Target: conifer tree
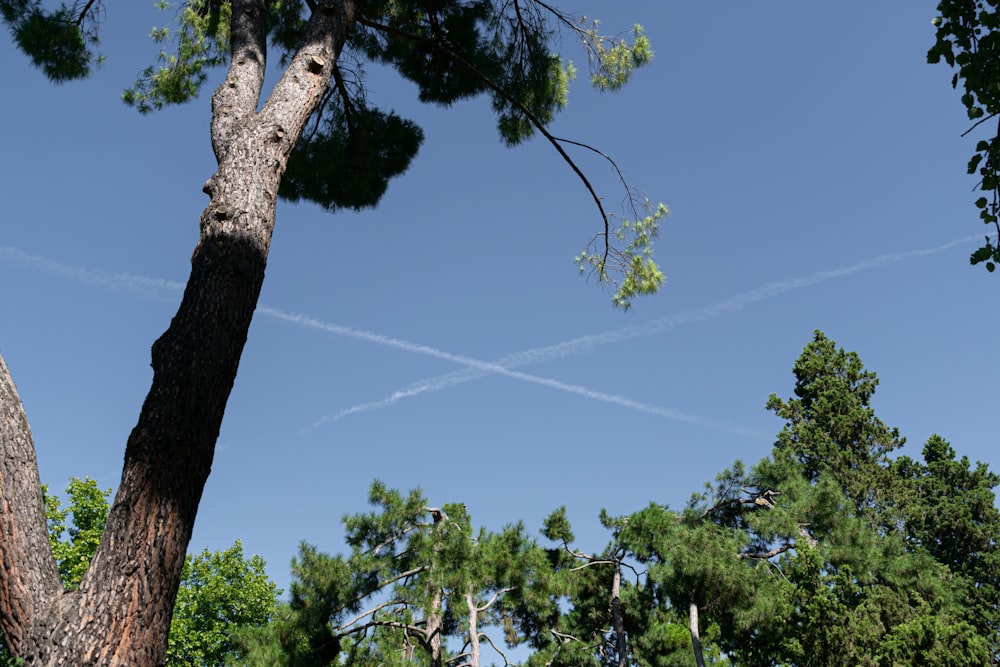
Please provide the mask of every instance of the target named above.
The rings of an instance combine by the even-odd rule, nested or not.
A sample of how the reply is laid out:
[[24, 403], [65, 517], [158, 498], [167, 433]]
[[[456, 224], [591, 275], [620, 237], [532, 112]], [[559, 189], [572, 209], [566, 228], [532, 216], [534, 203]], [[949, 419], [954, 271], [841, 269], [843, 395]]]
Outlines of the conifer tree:
[[[557, 624], [563, 640], [532, 656], [532, 665], [610, 665], [736, 664], [752, 666], [838, 664], [882, 666], [905, 665], [994, 665], [998, 663], [997, 596], [1000, 519], [993, 490], [1000, 479], [984, 465], [956, 459], [955, 450], [937, 435], [924, 446], [924, 463], [890, 455], [905, 444], [898, 431], [879, 420], [870, 404], [878, 381], [855, 353], [846, 352], [818, 331], [794, 365], [794, 396], [783, 400], [772, 395], [767, 406], [786, 421], [769, 456], [750, 468], [737, 461], [679, 512], [656, 504], [624, 517], [601, 516], [613, 539], [599, 560], [567, 548], [580, 562], [560, 567], [560, 577], [575, 576], [563, 590], [572, 604]], [[635, 573], [619, 589], [621, 620], [616, 620], [612, 579], [589, 563], [629, 564]], [[549, 517], [546, 535], [568, 545], [573, 536], [562, 512]], [[625, 641], [615, 641], [612, 628], [624, 627]]]
[[522, 644], [538, 645], [540, 633], [558, 613], [552, 586], [553, 569], [546, 551], [527, 536], [522, 524], [509, 525], [497, 532], [474, 528], [464, 505], [454, 503], [432, 508], [418, 489], [404, 495], [377, 482], [372, 485], [369, 498], [376, 510], [343, 518], [351, 551], [347, 557], [322, 554], [304, 543], [292, 567], [291, 599], [270, 626], [248, 630], [243, 637], [250, 664], [271, 666], [326, 667], [331, 664], [384, 665], [410, 664], [479, 666], [493, 663], [486, 654], [508, 661], [505, 648]]

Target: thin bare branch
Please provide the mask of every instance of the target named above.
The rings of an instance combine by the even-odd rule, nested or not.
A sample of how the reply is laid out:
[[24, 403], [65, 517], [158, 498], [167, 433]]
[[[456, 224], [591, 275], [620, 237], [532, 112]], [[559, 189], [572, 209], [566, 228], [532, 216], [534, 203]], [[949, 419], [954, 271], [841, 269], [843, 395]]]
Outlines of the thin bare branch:
[[568, 570], [572, 572], [578, 571], [584, 569], [593, 565], [608, 564], [617, 565], [618, 561], [614, 560], [602, 559], [594, 559], [575, 567]]
[[101, 0], [88, 0], [87, 2], [81, 10], [75, 22], [75, 24], [78, 28], [82, 27], [83, 22], [86, 20], [86, 16], [94, 5], [99, 3]]
[[493, 596], [484, 606], [476, 607], [476, 611], [481, 612], [487, 611], [501, 596], [508, 592], [514, 591], [516, 587], [509, 587], [498, 590]]
[[390, 627], [400, 629], [417, 634], [421, 642], [424, 643], [422, 638], [423, 632], [419, 624], [408, 624], [396, 621], [371, 621], [363, 625], [348, 629], [342, 632], [340, 636], [347, 636], [375, 627]]
[[480, 636], [484, 638], [499, 655], [503, 658], [504, 662], [504, 667], [512, 665], [507, 656], [497, 645], [488, 634], [484, 633], [480, 633]]
[[580, 642], [580, 639], [570, 634], [564, 633], [551, 629], [550, 632], [555, 638], [561, 642], [574, 641]]
[[337, 628], [337, 632], [341, 632], [368, 616], [372, 616], [379, 611], [387, 607], [405, 604], [405, 600], [396, 600], [386, 601], [346, 622], [342, 624]]
[[595, 189], [576, 162], [570, 157], [561, 144], [561, 140], [552, 135], [542, 121], [523, 104], [467, 60], [445, 46], [435, 41], [375, 22], [360, 16], [358, 22], [367, 27], [408, 39], [430, 46], [447, 55], [477, 77], [488, 87], [518, 109], [555, 149], [578, 177], [592, 197], [604, 223], [605, 251], [606, 257], [610, 244], [610, 219]]
[[766, 560], [785, 552], [795, 548], [795, 543], [786, 542], [786, 543], [767, 552], [759, 553], [741, 553], [737, 554], [737, 558], [742, 559]]
[[1000, 113], [994, 113], [980, 119], [960, 135], [961, 137], [965, 137], [982, 124], [992, 119], [997, 117]]

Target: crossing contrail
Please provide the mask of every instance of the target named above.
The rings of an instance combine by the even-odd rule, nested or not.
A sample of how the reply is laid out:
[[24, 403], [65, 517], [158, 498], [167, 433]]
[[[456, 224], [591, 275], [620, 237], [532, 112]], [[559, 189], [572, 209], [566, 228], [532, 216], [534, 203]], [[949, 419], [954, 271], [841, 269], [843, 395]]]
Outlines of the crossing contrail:
[[[421, 380], [397, 390], [383, 399], [354, 405], [316, 421], [312, 428], [334, 422], [348, 416], [385, 408], [405, 399], [429, 392], [439, 391], [491, 374], [499, 375], [674, 420], [754, 438], [770, 436], [759, 431], [633, 400], [629, 398], [515, 370], [519, 367], [583, 353], [600, 346], [671, 331], [685, 325], [712, 320], [743, 309], [752, 304], [779, 296], [784, 293], [836, 278], [897, 263], [913, 257], [935, 254], [979, 238], [975, 235], [960, 238], [937, 247], [885, 254], [846, 266], [783, 281], [777, 281], [699, 309], [683, 312], [640, 325], [632, 325], [602, 333], [582, 336], [555, 344], [508, 354], [493, 361], [485, 361], [406, 340], [347, 326], [322, 321], [307, 315], [291, 313], [262, 304], [257, 310], [259, 314], [295, 325], [441, 359], [463, 366], [461, 370]], [[177, 293], [185, 286], [179, 282], [136, 275], [87, 269], [64, 264], [8, 246], [0, 246], [0, 258], [99, 287], [145, 292], [168, 291]]]
[[[485, 361], [464, 355], [447, 352], [434, 347], [346, 326], [325, 322], [309, 316], [291, 313], [265, 306], [258, 309], [261, 314], [297, 325], [433, 357], [464, 366], [482, 375], [495, 374], [555, 389], [561, 391], [655, 415], [749, 437], [769, 437], [760, 431], [684, 413], [673, 409], [652, 405], [621, 396], [599, 391], [580, 385], [570, 384], [554, 379], [517, 371], [500, 363]], [[346, 411], [332, 417], [320, 419], [311, 426], [316, 427], [337, 420], [350, 413], [373, 409], [356, 406], [353, 410]]]
[[[509, 354], [490, 363], [508, 370], [535, 363], [540, 363], [590, 351], [598, 346], [617, 343], [640, 337], [669, 332], [685, 325], [712, 320], [743, 309], [752, 304], [779, 296], [784, 293], [833, 279], [897, 263], [915, 257], [935, 254], [981, 238], [981, 234], [963, 237], [935, 247], [880, 255], [845, 266], [796, 278], [773, 282], [755, 289], [702, 308], [665, 317], [643, 325], [633, 325], [598, 334], [587, 335], [550, 345]], [[495, 372], [467, 364], [464, 369], [416, 381], [379, 400], [356, 404], [317, 421], [314, 426], [337, 421], [348, 416], [389, 407], [402, 400], [430, 392], [441, 391]]]
[[[661, 407], [553, 379], [516, 371], [499, 363], [483, 361], [463, 355], [451, 353], [429, 346], [356, 328], [323, 321], [307, 315], [291, 313], [262, 304], [257, 310], [259, 314], [295, 325], [441, 359], [460, 365], [480, 375], [496, 374], [635, 410], [679, 421], [690, 423], [749, 437], [760, 438], [769, 436], [762, 432]], [[185, 286], [180, 282], [127, 274], [80, 268], [6, 246], [0, 246], [0, 259], [7, 259], [34, 269], [62, 276], [78, 282], [106, 288], [145, 292], [181, 292]], [[373, 408], [358, 407], [334, 417], [321, 419], [314, 426], [334, 421], [347, 414]], [[532, 363], [526, 359], [515, 365]], [[456, 383], [449, 379], [449, 386]]]

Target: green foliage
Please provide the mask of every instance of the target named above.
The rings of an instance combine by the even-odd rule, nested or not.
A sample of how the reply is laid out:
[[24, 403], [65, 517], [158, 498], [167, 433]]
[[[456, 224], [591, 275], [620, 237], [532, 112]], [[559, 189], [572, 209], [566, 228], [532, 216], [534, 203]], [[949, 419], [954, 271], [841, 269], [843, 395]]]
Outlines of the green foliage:
[[[635, 296], [656, 293], [665, 278], [652, 258], [652, 242], [668, 209], [645, 202], [646, 215], [639, 215], [631, 190], [627, 192], [627, 207], [635, 214], [612, 231], [600, 197], [563, 148], [568, 141], [551, 136], [547, 127], [568, 103], [569, 87], [577, 72], [572, 62], [555, 52], [565, 31], [579, 38], [586, 55], [592, 84], [601, 91], [617, 91], [654, 56], [649, 39], [638, 24], [626, 37], [601, 34], [598, 21], [567, 14], [540, 0], [509, 2], [502, 0], [377, 0], [365, 3], [348, 31], [346, 47], [338, 56], [328, 93], [289, 157], [278, 194], [292, 201], [309, 200], [331, 211], [372, 207], [380, 201], [391, 179], [406, 172], [422, 142], [423, 132], [413, 123], [368, 101], [363, 68], [367, 61], [389, 66], [417, 86], [420, 101], [446, 106], [479, 95], [489, 96], [502, 142], [513, 147], [540, 132], [580, 176], [600, 211], [605, 232], [596, 235], [576, 260], [582, 271], [589, 267], [599, 281], [614, 286], [613, 304], [625, 311]], [[156, 62], [142, 70], [136, 82], [121, 95], [124, 102], [144, 114], [194, 99], [205, 85], [212, 70], [229, 64], [232, 9], [230, 0], [157, 0], [156, 7], [174, 15], [170, 21], [151, 30], [150, 36], [157, 48]], [[103, 9], [100, 2], [46, 13], [38, 0], [0, 0], [0, 10], [21, 48], [54, 80], [85, 77], [94, 58], [87, 44], [97, 44], [97, 26]], [[300, 44], [315, 4], [298, 0], [277, 0], [266, 3], [266, 35], [286, 67]]]
[[[996, 83], [1000, 78], [1000, 10], [994, 2], [970, 2], [966, 0], [941, 0], [938, 5], [938, 16], [931, 21], [936, 28], [936, 39], [927, 56], [929, 63], [945, 62], [957, 70], [952, 79], [953, 89], [961, 82], [964, 92], [960, 98], [970, 120], [975, 121], [974, 128], [1000, 114], [1000, 88]], [[975, 205], [983, 222], [1000, 233], [1000, 130], [991, 137], [977, 142], [976, 149], [967, 166], [967, 173], [980, 176], [978, 187], [985, 195], [977, 198]], [[993, 272], [1000, 261], [1000, 247], [995, 238], [987, 236], [984, 244], [969, 257], [972, 264], [983, 263], [989, 272]]]
[[[508, 525], [499, 532], [474, 529], [464, 505], [450, 504], [432, 509], [419, 489], [404, 495], [375, 481], [369, 495], [375, 511], [343, 517], [350, 552], [349, 556], [329, 556], [304, 543], [292, 566], [291, 599], [270, 626], [242, 634], [249, 664], [326, 666], [337, 660], [353, 664], [397, 664], [415, 657], [428, 664], [440, 664], [456, 655], [454, 647], [463, 645], [460, 655], [489, 634], [511, 646], [524, 642], [537, 644], [557, 610], [551, 591], [552, 568], [547, 552], [528, 538], [522, 525]], [[435, 649], [435, 642], [449, 640], [440, 649]], [[469, 634], [473, 622], [477, 630], [474, 637]]]
[[[647, 199], [644, 206], [648, 214], [640, 220], [623, 220], [614, 233], [617, 240], [624, 245], [620, 247], [609, 243], [603, 243], [603, 249], [596, 248], [596, 242], [607, 234], [595, 236], [584, 250], [574, 260], [583, 274], [589, 268], [591, 273], [596, 273], [600, 282], [609, 282], [614, 286], [615, 292], [612, 299], [615, 306], [628, 311], [633, 297], [655, 293], [663, 283], [664, 275], [652, 257], [652, 243], [659, 233], [659, 222], [669, 214], [668, 208], [662, 203], [655, 207]], [[612, 276], [619, 274], [623, 276], [620, 281]]]
[[601, 91], [616, 91], [627, 83], [636, 69], [649, 63], [653, 57], [651, 44], [641, 25], [636, 24], [632, 30], [633, 40], [631, 45], [627, 40], [602, 36], [597, 29], [599, 22], [595, 20], [590, 27], [582, 32], [584, 43], [587, 48], [592, 84]]
[[[750, 468], [737, 460], [680, 512], [655, 504], [622, 518], [602, 512], [599, 520], [612, 536], [604, 550], [590, 555], [577, 548], [565, 506], [545, 519], [542, 534], [556, 545], [542, 550], [515, 524], [498, 533], [474, 530], [463, 505], [429, 508], [419, 490], [403, 495], [376, 482], [369, 497], [376, 510], [344, 518], [351, 555], [330, 557], [304, 545], [293, 566], [293, 598], [274, 623], [247, 636], [251, 664], [286, 665], [371, 664], [475, 664], [468, 655], [470, 611], [463, 594], [473, 592], [479, 630], [503, 629], [507, 644], [527, 643], [533, 651], [526, 663], [533, 667], [676, 666], [692, 664], [691, 608], [696, 610], [705, 664], [750, 666], [844, 664], [878, 667], [998, 664], [1000, 637], [998, 593], [1000, 520], [993, 491], [1000, 478], [981, 464], [973, 466], [940, 437], [932, 436], [923, 449], [923, 462], [889, 455], [904, 445], [903, 437], [877, 419], [870, 405], [878, 382], [854, 352], [846, 352], [818, 330], [794, 365], [794, 396], [783, 401], [772, 395], [767, 406], [786, 421], [769, 456]], [[436, 660], [426, 633], [434, 629], [449, 640]]]
[[802, 466], [806, 479], [814, 483], [822, 472], [831, 473], [861, 511], [879, 511], [892, 491], [885, 472], [889, 453], [905, 444], [898, 430], [889, 428], [876, 417], [869, 403], [879, 381], [874, 373], [865, 370], [857, 354], [840, 349], [820, 331], [816, 331], [813, 339], [794, 365], [795, 397], [784, 402], [772, 394], [766, 407], [788, 422], [778, 435], [777, 450], [787, 450]]
[[98, 547], [110, 507], [107, 500], [111, 492], [110, 488], [103, 491], [98, 487], [97, 482], [89, 478], [70, 478], [67, 488], [68, 506], [63, 508], [58, 497], [49, 494], [43, 485], [50, 540], [61, 578], [66, 589], [74, 589], [78, 586]]
[[[123, 92], [122, 101], [144, 113], [162, 109], [166, 105], [184, 103], [194, 98], [207, 79], [210, 68], [226, 65], [229, 60], [229, 28], [231, 17], [231, 4], [222, 0], [188, 0], [177, 14], [175, 30], [168, 26], [154, 27], [149, 35], [155, 43], [162, 46], [157, 56], [159, 66], [150, 66], [144, 69], [133, 87]], [[171, 6], [164, 0], [156, 5], [163, 12]], [[175, 53], [167, 50], [170, 44], [175, 44]]]
[[198, 555], [190, 555], [186, 558], [171, 625], [166, 665], [216, 667], [241, 656], [233, 631], [242, 627], [265, 625], [277, 610], [277, 599], [280, 592], [266, 574], [264, 560], [256, 555], [247, 560], [244, 556], [241, 542], [237, 541], [228, 549], [221, 552], [204, 551]]
[[345, 207], [357, 210], [376, 205], [386, 190], [390, 179], [405, 172], [423, 140], [422, 130], [410, 121], [402, 119], [394, 114], [361, 106], [361, 102], [345, 109], [334, 105], [327, 109], [322, 124], [324, 131], [310, 133], [298, 142], [289, 160], [279, 194], [290, 201], [311, 200], [329, 210]]
[[[481, 94], [490, 95], [502, 141], [510, 145], [519, 144], [553, 119], [556, 112], [565, 107], [574, 67], [550, 51], [558, 32], [552, 24], [571, 28], [583, 38], [596, 86], [613, 91], [626, 83], [633, 71], [653, 58], [648, 39], [636, 25], [633, 42], [602, 36], [593, 25], [557, 12], [543, 3], [531, 2], [520, 4], [482, 0], [443, 0], [430, 4], [415, 0], [383, 0], [366, 4], [364, 14], [352, 31], [333, 78], [334, 87], [292, 157], [280, 195], [293, 200], [310, 199], [330, 210], [375, 206], [391, 178], [405, 171], [419, 146], [423, 133], [410, 122], [370, 106], [364, 99], [363, 61], [387, 64], [418, 86], [420, 101], [445, 105]], [[153, 29], [151, 36], [162, 47], [158, 55], [159, 65], [145, 68], [136, 84], [122, 95], [124, 100], [144, 113], [194, 98], [206, 81], [208, 70], [228, 63], [230, 4], [222, 0], [186, 0], [174, 25]], [[281, 62], [286, 65], [301, 39], [310, 10], [302, 1], [284, 0], [268, 4], [267, 27], [271, 43], [279, 49]]]
[[794, 365], [795, 395], [783, 401], [772, 395], [767, 407], [786, 420], [770, 456], [750, 468], [736, 461], [679, 513], [655, 504], [623, 518], [601, 517], [612, 533], [612, 541], [599, 555], [589, 556], [569, 546], [573, 534], [562, 508], [547, 518], [543, 533], [563, 546], [551, 554], [568, 607], [558, 621], [559, 639], [540, 646], [529, 665], [618, 665], [619, 645], [610, 629], [616, 624], [611, 573], [622, 572], [620, 625], [626, 630], [629, 665], [656, 666], [691, 664], [692, 639], [687, 629], [689, 607], [695, 605], [706, 664], [775, 665], [988, 665], [997, 663], [1000, 519], [992, 489], [1000, 479], [983, 466], [956, 459], [954, 450], [941, 437], [931, 437], [924, 449], [924, 463], [888, 456], [905, 443], [897, 431], [882, 424], [870, 407], [878, 380], [855, 353], [844, 351], [818, 331]]
[[[234, 636], [247, 627], [266, 624], [275, 613], [280, 592], [266, 574], [264, 561], [258, 556], [244, 557], [241, 543], [237, 541], [228, 550], [187, 556], [172, 618], [166, 664], [170, 667], [218, 667], [243, 657]], [[98, 546], [108, 514], [111, 489], [101, 490], [94, 479], [71, 478], [66, 489], [67, 505], [63, 506], [59, 498], [43, 490], [51, 544], [61, 578], [68, 591], [78, 586]], [[0, 664], [23, 664], [12, 660], [0, 645]]]
[[977, 636], [987, 638], [994, 663], [1000, 660], [1000, 524], [1000, 514], [993, 489], [1000, 483], [1000, 477], [981, 462], [973, 466], [966, 457], [958, 459], [954, 450], [946, 440], [936, 435], [930, 438], [923, 448], [923, 464], [902, 456], [893, 463], [893, 474], [901, 480], [907, 492], [905, 503], [905, 536], [913, 548], [924, 550], [947, 567], [961, 588], [963, 618], [975, 628]]
[[[875, 417], [870, 405], [878, 379], [862, 365], [856, 354], [843, 351], [818, 331], [795, 365], [795, 397], [783, 402], [772, 395], [767, 406], [787, 421], [770, 456], [748, 471], [740, 464], [720, 475], [716, 485], [694, 499], [686, 521], [709, 521], [743, 540], [738, 558], [755, 566], [744, 569], [744, 591], [732, 602], [710, 612], [723, 629], [721, 645], [739, 664], [968, 665], [994, 664], [997, 640], [995, 593], [995, 570], [991, 570], [1000, 529], [991, 489], [999, 480], [982, 466], [971, 472], [968, 461], [954, 462], [954, 452], [941, 438], [933, 437], [925, 448], [926, 467], [902, 456], [894, 461], [887, 456], [905, 441]], [[968, 495], [970, 508], [958, 506]]]
[[95, 19], [92, 12], [82, 11], [76, 6], [70, 7], [64, 4], [54, 11], [45, 11], [40, 0], [0, 0], [0, 14], [9, 28], [18, 47], [30, 57], [34, 65], [42, 70], [54, 83], [84, 78], [90, 74], [92, 62], [98, 59], [89, 47], [98, 43]]

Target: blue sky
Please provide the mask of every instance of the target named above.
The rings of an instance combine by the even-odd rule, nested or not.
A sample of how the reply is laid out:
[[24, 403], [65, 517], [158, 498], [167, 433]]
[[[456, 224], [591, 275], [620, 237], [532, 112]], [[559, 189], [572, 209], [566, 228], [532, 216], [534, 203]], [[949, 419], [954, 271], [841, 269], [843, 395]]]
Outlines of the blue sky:
[[[596, 209], [577, 179], [543, 140], [509, 150], [500, 144], [486, 100], [445, 108], [420, 106], [411, 85], [373, 67], [370, 97], [421, 124], [427, 139], [408, 173], [394, 181], [378, 210], [332, 215], [310, 205], [280, 204], [267, 278], [225, 420], [191, 548], [224, 549], [236, 539], [269, 562], [269, 573], [283, 586], [299, 540], [341, 551], [341, 514], [365, 510], [366, 489], [374, 477], [402, 490], [422, 485], [433, 503], [466, 502], [476, 522], [495, 528], [521, 518], [534, 529], [551, 510], [566, 504], [583, 548], [597, 550], [605, 543], [597, 512], [628, 513], [652, 501], [678, 506], [736, 457], [751, 463], [766, 455], [782, 423], [763, 409], [769, 394], [791, 395], [793, 362], [816, 328], [853, 351], [882, 379], [873, 404], [881, 419], [903, 430], [913, 457], [930, 434], [941, 433], [962, 454], [1000, 468], [994, 425], [998, 277], [968, 266], [967, 257], [983, 234], [964, 167], [976, 140], [959, 136], [968, 125], [946, 67], [925, 65], [935, 3], [771, 3], [579, 2], [559, 6], [599, 17], [609, 33], [644, 24], [657, 58], [617, 95], [597, 95], [580, 79], [552, 131], [613, 154], [630, 182], [672, 208], [655, 252], [668, 278], [660, 295], [636, 301], [629, 314], [613, 310], [608, 292], [580, 277], [571, 261], [599, 225]], [[68, 477], [88, 475], [111, 487], [118, 481], [124, 445], [150, 381], [149, 348], [176, 310], [206, 199], [200, 188], [213, 171], [207, 92], [192, 104], [142, 118], [117, 98], [155, 53], [147, 29], [163, 19], [143, 3], [109, 7], [103, 35], [108, 62], [90, 81], [53, 87], [5, 39], [0, 42], [5, 160], [0, 160], [4, 212], [0, 250], [0, 284], [5, 285], [0, 345], [27, 407], [44, 481], [61, 490]], [[574, 153], [612, 210], [622, 198], [613, 173], [593, 155]], [[582, 54], [568, 37], [564, 51], [583, 68]]]

